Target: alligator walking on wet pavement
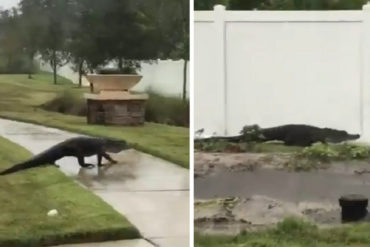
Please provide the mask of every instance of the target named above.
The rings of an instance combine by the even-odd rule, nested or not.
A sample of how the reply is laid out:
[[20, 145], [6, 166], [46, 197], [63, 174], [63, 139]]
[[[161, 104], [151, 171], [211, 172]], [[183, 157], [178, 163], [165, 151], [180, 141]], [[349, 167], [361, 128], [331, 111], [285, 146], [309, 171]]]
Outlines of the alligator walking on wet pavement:
[[361, 135], [357, 134], [350, 134], [343, 130], [339, 130], [328, 128], [321, 128], [313, 126], [300, 124], [290, 124], [268, 128], [261, 128], [257, 125], [248, 125], [243, 128], [240, 135], [227, 137], [228, 136], [217, 136], [196, 140], [199, 141], [212, 141], [223, 140], [231, 142], [249, 142], [282, 141], [285, 145], [296, 146], [309, 146], [317, 142], [328, 143], [339, 143], [345, 141], [358, 139]]
[[103, 138], [81, 137], [77, 137], [68, 139], [52, 147], [24, 162], [17, 164], [10, 168], [0, 172], [0, 175], [4, 175], [16, 172], [27, 169], [41, 166], [54, 165], [58, 167], [55, 162], [63, 157], [72, 156], [76, 157], [80, 166], [84, 168], [91, 168], [95, 166], [92, 164], [85, 163], [84, 158], [93, 155], [97, 155], [98, 166], [102, 166], [102, 159], [103, 157], [112, 163], [117, 163], [114, 159], [113, 160], [107, 152], [117, 153], [123, 150], [128, 149], [128, 146], [126, 142], [122, 140], [118, 140]]

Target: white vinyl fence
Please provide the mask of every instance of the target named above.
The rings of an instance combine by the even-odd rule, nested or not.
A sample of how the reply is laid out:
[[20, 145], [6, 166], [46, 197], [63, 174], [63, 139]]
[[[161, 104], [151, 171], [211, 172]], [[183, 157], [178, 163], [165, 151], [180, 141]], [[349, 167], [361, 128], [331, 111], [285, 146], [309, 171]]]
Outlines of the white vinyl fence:
[[370, 5], [366, 5], [360, 11], [226, 11], [224, 6], [219, 5], [212, 11], [196, 11], [194, 33], [195, 46], [194, 50], [195, 130], [205, 128], [206, 134], [234, 135], [238, 133], [245, 124], [259, 124], [262, 128], [285, 124], [296, 123], [309, 124], [321, 127], [329, 127], [348, 130], [348, 132], [361, 134], [364, 141], [370, 141]]
[[[150, 64], [146, 63], [142, 63], [142, 68], [139, 72], [143, 77], [141, 81], [134, 88], [134, 90], [145, 91], [150, 89], [155, 91], [163, 95], [169, 96], [182, 97], [183, 87], [183, 72], [184, 60], [178, 60], [176, 61], [172, 60], [157, 60], [159, 61]], [[58, 69], [58, 74], [67, 78], [78, 84], [78, 74], [71, 69], [71, 65], [68, 64]], [[41, 70], [45, 71], [52, 72], [52, 69], [49, 64], [40, 61], [40, 66]], [[187, 97], [189, 97], [189, 64], [188, 62], [187, 73]], [[83, 76], [83, 85], [88, 86], [89, 84]]]

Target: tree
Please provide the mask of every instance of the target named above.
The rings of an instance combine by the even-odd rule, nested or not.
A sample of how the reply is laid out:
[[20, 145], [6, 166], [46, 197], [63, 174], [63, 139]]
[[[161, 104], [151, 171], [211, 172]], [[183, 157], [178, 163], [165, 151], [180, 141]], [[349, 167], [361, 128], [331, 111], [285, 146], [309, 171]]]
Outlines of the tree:
[[20, 9], [22, 14], [20, 16], [20, 37], [24, 51], [28, 60], [28, 78], [30, 79], [32, 78], [34, 58], [36, 54], [40, 48], [43, 35], [45, 28], [44, 24], [46, 23], [45, 15], [40, 15], [41, 8], [40, 8], [42, 1], [38, 0], [34, 0], [32, 1], [22, 1], [20, 4]]
[[71, 67], [74, 71], [78, 73], [79, 80], [78, 78], [79, 87], [83, 86], [82, 85], [82, 76], [88, 70], [87, 59], [89, 52], [94, 52], [94, 49], [89, 50], [91, 43], [92, 39], [90, 39], [87, 31], [85, 30], [84, 25], [88, 24], [85, 19], [86, 15], [85, 13], [88, 12], [89, 5], [85, 5], [86, 1], [74, 1], [74, 10], [72, 17], [75, 24], [70, 31], [70, 36], [67, 44], [67, 48], [69, 56], [69, 60], [72, 65]]
[[20, 34], [19, 23], [19, 12], [15, 9], [9, 10], [1, 12], [0, 25], [1, 32], [0, 39], [0, 44], [1, 54], [5, 59], [5, 71], [8, 73], [13, 73], [17, 72], [21, 64], [22, 52], [22, 46], [21, 42], [19, 38]]
[[262, 4], [266, 1], [263, 0], [230, 0], [228, 8], [234, 10], [250, 10], [259, 9], [261, 5]]
[[197, 10], [212, 10], [215, 5], [220, 4], [225, 5], [223, 6], [228, 6], [229, 2], [228, 0], [194, 0], [194, 9]]
[[[24, 17], [37, 15], [42, 16], [42, 25], [34, 25], [32, 28], [41, 30], [35, 34], [40, 36], [40, 42], [38, 44], [38, 49], [41, 54], [43, 60], [49, 63], [53, 70], [53, 79], [55, 85], [57, 82], [57, 69], [67, 63], [68, 53], [65, 46], [66, 42], [68, 39], [68, 30], [71, 26], [71, 13], [73, 13], [72, 5], [71, 4], [72, 0], [22, 0], [20, 4], [25, 12], [21, 14], [26, 16]], [[29, 52], [32, 56], [33, 49], [31, 48]], [[28, 18], [24, 19], [28, 21]], [[30, 31], [31, 35], [32, 31]]]
[[338, 10], [357, 9], [361, 9], [364, 4], [366, 4], [366, 0], [269, 0], [262, 3], [261, 2], [260, 9], [279, 10]]
[[358, 9], [362, 9], [362, 6], [366, 4], [369, 1], [365, 0], [341, 0], [333, 1], [334, 0], [330, 1], [329, 8], [339, 10], [339, 9], [344, 10]]
[[[22, 20], [25, 31], [22, 37], [24, 48], [30, 60], [35, 56], [36, 50], [40, 53], [43, 60], [48, 62], [53, 69], [55, 84], [57, 79], [56, 75], [59, 67], [69, 61], [73, 64], [72, 68], [79, 73], [79, 81], [81, 85], [81, 76], [88, 71], [92, 71], [112, 60], [116, 61], [120, 71], [131, 71], [139, 68], [142, 61], [152, 61], [159, 58], [185, 59], [184, 70], [186, 72], [189, 55], [189, 5], [187, 0], [65, 0], [21, 0]], [[184, 74], [184, 82], [186, 82], [186, 74]]]
[[251, 10], [255, 9], [266, 10], [332, 10], [361, 9], [364, 4], [366, 4], [367, 0], [194, 0], [194, 4], [195, 10], [211, 10], [215, 4], [222, 4], [228, 7], [228, 9], [235, 10]]
[[190, 45], [189, 38], [190, 40], [189, 31], [189, 6], [188, 1], [184, 0], [174, 0], [173, 3], [174, 4], [173, 9], [178, 11], [175, 12], [177, 18], [173, 21], [173, 25], [168, 34], [173, 33], [176, 29], [176, 27], [181, 26], [180, 32], [176, 35], [176, 39], [174, 43], [175, 44], [169, 56], [175, 59], [180, 58], [184, 59], [183, 76], [183, 92], [182, 97], [185, 102], [186, 98], [187, 66], [189, 59], [189, 49]]
[[151, 23], [153, 29], [156, 30], [157, 35], [156, 39], [160, 41], [157, 46], [158, 52], [158, 57], [164, 59], [184, 59], [183, 76], [183, 91], [182, 96], [185, 101], [186, 99], [187, 68], [189, 57], [189, 2], [186, 0], [154, 0], [150, 1], [142, 0], [141, 5], [142, 15], [148, 19], [148, 23]]
[[128, 0], [109, 0], [105, 2], [106, 6], [104, 10], [102, 21], [108, 28], [104, 32], [105, 36], [101, 38], [105, 46], [105, 51], [108, 58], [117, 61], [118, 67], [120, 69], [134, 69], [139, 66], [139, 60], [149, 60], [156, 59], [158, 55], [158, 48], [159, 44], [155, 29], [146, 16], [140, 15], [139, 6], [136, 1]]
[[68, 46], [69, 51], [76, 69], [81, 68], [78, 64], [91, 71], [104, 64], [108, 61], [116, 61], [118, 66], [121, 71], [131, 71], [137, 69], [140, 65], [139, 60], [149, 60], [157, 58], [159, 41], [157, 37], [156, 31], [147, 19], [139, 10], [139, 5], [136, 1], [128, 0], [108, 0], [104, 1], [98, 0], [75, 0], [76, 8], [74, 19], [76, 24], [72, 30]]

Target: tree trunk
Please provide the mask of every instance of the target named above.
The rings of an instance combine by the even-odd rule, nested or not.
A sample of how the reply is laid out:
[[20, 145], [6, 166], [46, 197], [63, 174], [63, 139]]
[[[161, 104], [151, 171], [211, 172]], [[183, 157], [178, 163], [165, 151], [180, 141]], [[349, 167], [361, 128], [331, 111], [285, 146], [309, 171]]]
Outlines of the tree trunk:
[[28, 75], [28, 79], [32, 79], [32, 76], [33, 72], [32, 74], [33, 70], [32, 72], [33, 62], [34, 55], [35, 54], [31, 53], [29, 55], [29, 62]]
[[83, 70], [82, 72], [83, 62], [85, 61], [81, 60], [79, 63], [78, 68], [79, 77], [78, 81], [80, 89], [82, 86], [82, 76]]
[[12, 57], [13, 56], [9, 55], [7, 57], [7, 66], [6, 66], [8, 71], [7, 72], [7, 73], [11, 72]]
[[124, 59], [120, 58], [118, 60], [118, 67], [121, 71], [123, 68], [123, 60]]
[[54, 84], [57, 84], [57, 70], [56, 55], [56, 50], [53, 50], [53, 59], [52, 57], [53, 63], [52, 61], [53, 66], [53, 70]]
[[83, 72], [79, 71], [79, 80], [78, 78], [79, 88], [83, 87], [82, 86], [82, 73]]
[[186, 94], [187, 78], [187, 64], [188, 62], [185, 58], [184, 62], [183, 79], [183, 93], [182, 95], [183, 101], [186, 101]]
[[[94, 73], [94, 70], [92, 66], [90, 65], [88, 65], [88, 71], [89, 69], [90, 73]], [[89, 83], [90, 87], [90, 91], [92, 94], [94, 90], [93, 85], [92, 83]]]

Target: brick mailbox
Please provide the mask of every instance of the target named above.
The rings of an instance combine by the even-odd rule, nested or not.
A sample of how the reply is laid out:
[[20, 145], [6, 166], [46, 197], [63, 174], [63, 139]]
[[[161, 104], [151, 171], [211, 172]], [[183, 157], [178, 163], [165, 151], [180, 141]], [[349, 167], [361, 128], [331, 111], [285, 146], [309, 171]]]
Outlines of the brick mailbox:
[[139, 94], [128, 91], [141, 80], [142, 76], [136, 75], [114, 74], [90, 74], [86, 76], [87, 80], [93, 85], [93, 93], [87, 93], [84, 95], [87, 100], [87, 122], [91, 124], [118, 125], [130, 126], [135, 125], [140, 125], [144, 124], [145, 116], [145, 104], [148, 99], [148, 94]]

